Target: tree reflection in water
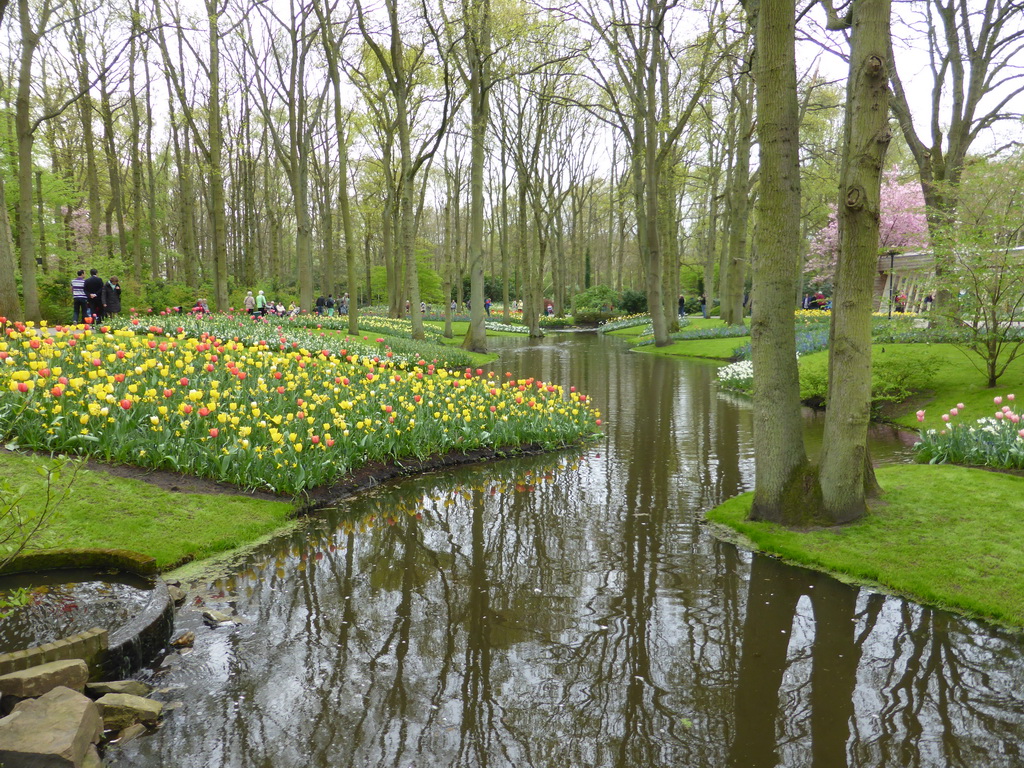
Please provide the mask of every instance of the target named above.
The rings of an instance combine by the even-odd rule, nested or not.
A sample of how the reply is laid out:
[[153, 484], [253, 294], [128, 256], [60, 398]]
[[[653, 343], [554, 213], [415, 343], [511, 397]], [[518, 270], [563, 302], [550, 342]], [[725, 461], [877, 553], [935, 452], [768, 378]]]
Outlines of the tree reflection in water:
[[222, 590], [248, 622], [234, 629], [203, 630], [198, 613], [183, 612], [178, 626], [197, 629], [196, 650], [152, 677], [183, 703], [156, 733], [110, 753], [114, 766], [410, 766], [560, 767], [879, 766], [1020, 766], [1024, 733], [1024, 697], [1018, 679], [1024, 648], [1019, 638], [716, 543], [703, 529], [699, 515], [707, 506], [744, 488], [751, 475], [750, 418], [744, 402], [716, 396], [711, 366], [625, 356], [604, 345], [602, 359], [583, 340], [539, 345], [525, 363], [536, 376], [583, 383], [613, 415], [605, 441], [580, 452], [521, 459], [455, 471], [379, 489], [259, 549], [229, 578], [208, 586], [212, 604]]

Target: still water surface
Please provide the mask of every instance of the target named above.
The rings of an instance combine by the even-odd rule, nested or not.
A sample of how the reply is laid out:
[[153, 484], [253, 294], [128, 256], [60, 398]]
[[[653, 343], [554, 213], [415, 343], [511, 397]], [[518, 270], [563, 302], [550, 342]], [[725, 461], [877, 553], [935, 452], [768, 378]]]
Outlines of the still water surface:
[[[206, 629], [196, 611], [182, 610], [177, 626], [198, 632], [194, 652], [169, 658], [153, 678], [167, 700], [181, 701], [158, 732], [108, 754], [117, 766], [245, 766], [273, 768], [355, 766], [439, 766], [561, 768], [935, 766], [1024, 766], [1024, 644], [1020, 637], [747, 553], [713, 540], [701, 523], [703, 511], [753, 484], [750, 403], [715, 390], [714, 365], [631, 354], [615, 340], [578, 335], [508, 343], [498, 368], [576, 386], [593, 397], [605, 415], [606, 437], [586, 449], [450, 471], [377, 489], [274, 541], [207, 590], [207, 605], [231, 603], [246, 622], [234, 628]], [[907, 461], [907, 447], [893, 431], [876, 432], [873, 454], [884, 461]], [[820, 443], [820, 424], [808, 417], [809, 449]]]

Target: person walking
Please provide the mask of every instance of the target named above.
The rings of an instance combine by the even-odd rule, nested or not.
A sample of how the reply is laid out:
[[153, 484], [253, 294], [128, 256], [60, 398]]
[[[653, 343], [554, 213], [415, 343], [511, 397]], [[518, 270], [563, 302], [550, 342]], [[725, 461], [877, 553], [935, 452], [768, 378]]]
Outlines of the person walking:
[[680, 294], [678, 298], [678, 313], [679, 317], [685, 317], [685, 298], [683, 294]]
[[346, 291], [342, 297], [339, 304], [339, 311], [341, 315], [347, 315], [349, 311], [349, 306], [350, 300], [349, 295]]
[[314, 309], [314, 313], [319, 316], [323, 316], [325, 314], [326, 304], [326, 299], [324, 295], [320, 294], [315, 301]]
[[111, 277], [103, 287], [102, 295], [103, 301], [103, 312], [105, 317], [119, 314], [122, 308], [121, 299], [121, 288], [118, 277]]
[[335, 312], [335, 300], [333, 294], [329, 294], [326, 300], [326, 305], [327, 313], [328, 317], [333, 317]]
[[247, 313], [251, 315], [253, 314], [255, 309], [256, 303], [252, 291], [248, 291], [246, 296], [243, 301], [243, 305]]
[[84, 289], [89, 303], [89, 307], [93, 318], [93, 322], [97, 322], [103, 319], [103, 294], [104, 284], [102, 279], [98, 275], [98, 270], [93, 267], [90, 271], [90, 277], [84, 281]]
[[261, 316], [265, 316], [267, 312], [267, 300], [264, 294], [264, 291], [260, 290], [255, 300], [255, 314]]
[[490, 297], [485, 297], [484, 305], [485, 311], [489, 318], [491, 314], [491, 307], [492, 303]]
[[85, 291], [85, 271], [81, 269], [77, 271], [77, 276], [71, 280], [71, 285], [73, 304], [73, 320], [72, 324], [76, 325], [84, 322], [89, 310], [89, 305], [87, 295]]

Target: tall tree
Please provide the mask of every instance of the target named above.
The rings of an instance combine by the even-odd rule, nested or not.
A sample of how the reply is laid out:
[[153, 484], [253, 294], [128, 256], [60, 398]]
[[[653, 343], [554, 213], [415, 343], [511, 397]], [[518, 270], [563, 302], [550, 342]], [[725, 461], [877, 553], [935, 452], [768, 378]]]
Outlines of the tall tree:
[[882, 167], [891, 135], [888, 122], [888, 93], [890, 37], [890, 0], [854, 0], [844, 18], [840, 19], [830, 10], [830, 27], [851, 27], [851, 48], [839, 213], [840, 253], [833, 298], [829, 358], [829, 395], [820, 468], [823, 514], [830, 522], [841, 523], [860, 518], [866, 511], [866, 491], [877, 491], [867, 446], [867, 432], [870, 419], [871, 391], [871, 316], [873, 308], [873, 283], [877, 267]]
[[[272, 12], [263, 16], [266, 23], [262, 37], [268, 41], [266, 52], [256, 52], [252, 33], [243, 36], [243, 44], [256, 67], [253, 83], [260, 97], [260, 103], [279, 161], [285, 170], [292, 194], [296, 231], [295, 245], [299, 288], [300, 306], [310, 312], [313, 307], [312, 221], [310, 215], [309, 180], [310, 157], [313, 151], [314, 128], [323, 109], [327, 80], [319, 94], [309, 94], [311, 58], [314, 43], [320, 39], [319, 30], [314, 27], [310, 6], [289, 2], [287, 17], [282, 19]], [[278, 127], [276, 112], [283, 107], [286, 117], [284, 130]], [[283, 40], [276, 32], [277, 28], [284, 31]]]
[[387, 49], [378, 41], [376, 33], [370, 29], [370, 18], [360, 0], [356, 0], [356, 16], [362, 36], [381, 70], [393, 102], [399, 154], [399, 174], [397, 212], [399, 248], [405, 273], [406, 295], [413, 309], [411, 313], [413, 339], [425, 338], [422, 316], [419, 312], [420, 294], [415, 246], [416, 231], [415, 208], [416, 175], [435, 153], [451, 119], [456, 99], [449, 79], [447, 52], [439, 52], [438, 59], [442, 67], [443, 90], [439, 112], [433, 115], [433, 127], [418, 143], [414, 134], [417, 113], [415, 104], [417, 86], [422, 86], [418, 79], [431, 64], [428, 58], [427, 41], [422, 39], [412, 46], [405, 42], [403, 28], [408, 29], [411, 21], [400, 16], [399, 0], [383, 0], [387, 23], [384, 33]]
[[335, 19], [337, 2], [330, 4], [315, 2], [314, 7], [318, 15], [324, 50], [333, 97], [333, 116], [338, 145], [338, 197], [341, 216], [345, 255], [346, 284], [350, 298], [348, 312], [349, 334], [358, 334], [358, 320], [356, 244], [351, 209], [352, 205], [349, 187], [349, 149], [352, 133], [352, 112], [346, 110], [343, 100], [343, 86], [341, 76], [342, 49], [348, 21]]
[[[663, 217], [670, 214], [663, 204], [663, 174], [681, 135], [709, 86], [708, 74], [714, 61], [713, 36], [705, 33], [689, 52], [676, 51], [672, 44], [676, 37], [669, 18], [670, 11], [682, 9], [678, 4], [669, 0], [644, 0], [639, 4], [617, 0], [609, 4], [593, 3], [583, 8], [584, 21], [593, 31], [602, 46], [603, 57], [596, 54], [591, 76], [604, 94], [604, 101], [594, 111], [618, 130], [629, 155], [638, 245], [646, 272], [646, 287], [656, 346], [670, 344], [663, 291], [665, 260], [664, 226]], [[685, 78], [687, 88], [680, 104], [661, 94], [678, 92]], [[689, 65], [685, 75], [677, 67]]]
[[[227, 225], [223, 155], [224, 144], [222, 110], [220, 61], [222, 35], [220, 28], [226, 0], [204, 0], [208, 27], [208, 45], [206, 58], [184, 34], [179, 34], [178, 41], [188, 46], [192, 55], [204, 72], [209, 88], [205, 110], [207, 118], [205, 131], [200, 123], [200, 109], [190, 100], [186, 91], [184, 69], [172, 60], [166, 40], [160, 2], [155, 3], [158, 39], [165, 67], [192, 137], [204, 159], [207, 172], [208, 204], [211, 222], [211, 243], [215, 305], [218, 310], [226, 311], [229, 305], [228, 288]], [[181, 18], [175, 17], [175, 28], [181, 29]]]
[[794, 300], [799, 266], [800, 228], [799, 120], [795, 55], [795, 0], [747, 0], [745, 7], [752, 18], [756, 18], [756, 53], [755, 74], [760, 177], [760, 191], [757, 202], [753, 271], [755, 298], [751, 326], [752, 361], [755, 373], [753, 397], [754, 410], [755, 486], [751, 518], [791, 524], [816, 508], [805, 500], [817, 490], [817, 480], [808, 462], [804, 446], [795, 340]]
[[1018, 64], [1024, 53], [1024, 7], [1019, 0], [928, 0], [920, 6], [928, 44], [928, 76], [914, 75], [914, 88], [922, 79], [927, 88], [930, 75], [930, 112], [927, 116], [927, 130], [920, 130], [916, 124], [903, 78], [899, 74], [891, 42], [887, 60], [894, 62], [888, 72], [892, 86], [891, 106], [918, 167], [930, 225], [941, 226], [952, 212], [957, 196], [949, 192], [960, 180], [970, 148], [981, 134], [1004, 121], [1020, 121], [1021, 111], [1013, 107], [1024, 90], [1024, 73]]

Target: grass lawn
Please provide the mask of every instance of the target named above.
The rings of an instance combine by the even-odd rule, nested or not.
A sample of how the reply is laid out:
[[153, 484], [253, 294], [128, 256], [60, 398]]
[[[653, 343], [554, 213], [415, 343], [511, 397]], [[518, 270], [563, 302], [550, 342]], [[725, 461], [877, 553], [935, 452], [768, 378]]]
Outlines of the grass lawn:
[[621, 337], [641, 337], [643, 333], [648, 327], [649, 323], [636, 325], [607, 332], [605, 335]]
[[[995, 389], [986, 388], [986, 376], [974, 367], [971, 360], [980, 361], [975, 355], [969, 358], [959, 349], [949, 344], [875, 344], [872, 350], [873, 360], [877, 361], [896, 356], [924, 362], [929, 360], [933, 365], [932, 383], [928, 390], [907, 401], [902, 409], [898, 408], [890, 416], [896, 423], [914, 430], [921, 428], [942, 428], [941, 415], [961, 402], [965, 404], [962, 421], [972, 422], [979, 417], [992, 415], [996, 409], [992, 397], [1013, 393], [1024, 402], [1024, 358], [1019, 358], [1012, 363]], [[827, 365], [828, 351], [821, 351], [801, 358], [801, 368], [814, 367], [824, 371]], [[924, 424], [917, 422], [916, 412], [919, 408], [927, 411]], [[1024, 406], [1023, 402], [1014, 409], [1019, 412]]]
[[[190, 559], [201, 559], [249, 544], [280, 529], [287, 524], [295, 504], [226, 494], [199, 494], [175, 492], [141, 480], [117, 477], [105, 472], [81, 469], [74, 479], [69, 498], [58, 506], [51, 523], [38, 543], [42, 546], [127, 549], [154, 556], [161, 571]], [[37, 471], [49, 460], [36, 456], [0, 451], [0, 474], [15, 490], [23, 489], [23, 512], [36, 512], [41, 508], [45, 494], [45, 480]], [[68, 480], [71, 472], [65, 471], [59, 482]]]
[[746, 522], [753, 494], [739, 495], [707, 513], [708, 520], [733, 528], [751, 540], [756, 548], [793, 562], [860, 582], [881, 585], [884, 589], [927, 603], [1017, 628], [1024, 628], [1024, 546], [1024, 515], [1019, 514], [1024, 493], [1024, 478], [976, 469], [944, 465], [890, 465], [878, 469], [878, 479], [885, 492], [864, 520], [839, 528], [795, 532], [770, 523]]
[[729, 361], [734, 360], [734, 351], [750, 341], [748, 336], [720, 339], [706, 339], [682, 341], [676, 341], [666, 346], [660, 348], [650, 345], [637, 348], [634, 351], [650, 354], [674, 357], [693, 357]]

